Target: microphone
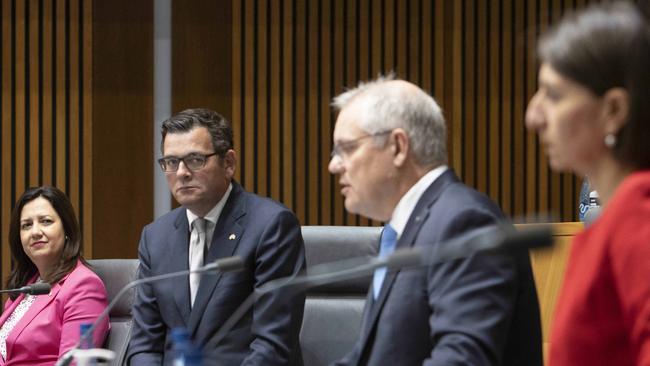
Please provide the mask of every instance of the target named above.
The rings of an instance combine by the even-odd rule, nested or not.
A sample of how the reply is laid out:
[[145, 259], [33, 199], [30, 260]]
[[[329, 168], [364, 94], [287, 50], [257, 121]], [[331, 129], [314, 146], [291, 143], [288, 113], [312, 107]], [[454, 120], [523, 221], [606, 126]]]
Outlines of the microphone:
[[206, 344], [204, 349], [213, 349], [248, 311], [259, 297], [269, 292], [281, 289], [290, 290], [290, 294], [306, 290], [310, 288], [331, 283], [367, 276], [373, 273], [377, 268], [386, 267], [393, 270], [415, 268], [467, 257], [473, 254], [484, 252], [506, 252], [514, 250], [524, 250], [549, 246], [553, 245], [552, 232], [550, 226], [544, 225], [518, 230], [509, 225], [497, 225], [477, 229], [459, 237], [444, 242], [434, 247], [411, 247], [399, 249], [385, 258], [373, 257], [354, 258], [315, 266], [310, 269], [310, 274], [288, 277], [272, 280], [261, 286], [249, 295]]
[[131, 289], [142, 284], [150, 283], [176, 277], [185, 276], [196, 273], [201, 274], [212, 274], [216, 272], [224, 273], [237, 271], [244, 268], [244, 263], [240, 256], [233, 256], [220, 259], [208, 264], [193, 270], [186, 270], [168, 273], [150, 277], [135, 280], [129, 283], [118, 292], [113, 299], [104, 310], [86, 331], [85, 333], [81, 334], [80, 339], [75, 346], [63, 355], [54, 366], [67, 366], [72, 362], [75, 352], [78, 351], [81, 343], [88, 338], [92, 339], [93, 332], [100, 322], [104, 320], [122, 297]]
[[19, 288], [13, 289], [0, 290], [0, 293], [20, 293], [32, 295], [41, 295], [48, 294], [51, 289], [51, 285], [48, 283], [42, 282], [40, 283], [36, 283], [24, 286]]

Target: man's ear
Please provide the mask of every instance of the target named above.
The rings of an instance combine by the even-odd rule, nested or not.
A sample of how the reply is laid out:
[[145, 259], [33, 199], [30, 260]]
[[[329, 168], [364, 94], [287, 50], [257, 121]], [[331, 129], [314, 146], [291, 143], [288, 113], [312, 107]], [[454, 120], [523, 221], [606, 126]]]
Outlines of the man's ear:
[[402, 167], [408, 159], [410, 152], [410, 142], [408, 134], [401, 128], [395, 128], [389, 136], [389, 142], [393, 142], [392, 148], [393, 150], [393, 162], [396, 167]]
[[236, 169], [237, 161], [237, 157], [235, 152], [233, 149], [229, 149], [224, 155], [223, 158], [223, 162], [225, 170], [227, 175], [231, 178], [233, 177]]
[[629, 93], [623, 88], [617, 87], [609, 90], [604, 94], [603, 99], [604, 106], [603, 111], [605, 123], [605, 133], [610, 134], [617, 134], [620, 129], [624, 126], [627, 121], [629, 116], [630, 104]]

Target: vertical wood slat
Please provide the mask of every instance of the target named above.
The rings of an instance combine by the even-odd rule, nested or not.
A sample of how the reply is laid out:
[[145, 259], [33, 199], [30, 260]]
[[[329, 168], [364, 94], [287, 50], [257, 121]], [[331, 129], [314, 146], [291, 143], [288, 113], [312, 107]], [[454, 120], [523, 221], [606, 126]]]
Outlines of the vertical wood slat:
[[[2, 35], [1, 56], [2, 64], [1, 79], [2, 83], [1, 98], [1, 111], [0, 115], [2, 131], [0, 135], [0, 152], [2, 157], [0, 160], [1, 169], [0, 174], [1, 189], [0, 194], [0, 218], [1, 222], [0, 231], [0, 237], [3, 243], [8, 232], [11, 209], [13, 205], [12, 184], [12, 168], [13, 162], [11, 158], [11, 145], [13, 137], [11, 133], [11, 111], [13, 107], [10, 82], [11, 82], [13, 57], [11, 46], [11, 41], [14, 36], [12, 32], [12, 24], [11, 1], [3, 0], [1, 5], [2, 17]], [[10, 256], [9, 245], [2, 245], [2, 274], [3, 284], [10, 270], [11, 259]]]
[[27, 67], [25, 57], [25, 50], [27, 41], [25, 38], [25, 25], [27, 16], [24, 1], [14, 1], [12, 5], [12, 11], [15, 22], [13, 26], [14, 34], [13, 44], [14, 54], [12, 89], [14, 103], [12, 127], [14, 132], [13, 151], [14, 163], [14, 186], [16, 197], [27, 187], [25, 174], [28, 169], [28, 165], [26, 161], [26, 151], [29, 141], [25, 139], [26, 118], [25, 114], [26, 96], [26, 88], [25, 71]]
[[[466, 153], [465, 149], [471, 144], [464, 144], [463, 137], [467, 130], [463, 123], [448, 123], [448, 127], [447, 131], [450, 136], [448, 139], [449, 164], [453, 166], [458, 167], [456, 172], [461, 179], [469, 179], [464, 160]], [[464, 94], [467, 89], [463, 76], [465, 73], [465, 61], [452, 65], [452, 76], [451, 78], [453, 85], [458, 85], [451, 99], [451, 105], [447, 104], [449, 109], [443, 112], [447, 117], [452, 119], [456, 116], [462, 120], [465, 120], [465, 113], [467, 113], [466, 105], [464, 105]], [[454, 16], [453, 21], [454, 26], [453, 32], [451, 57], [457, 60], [461, 60], [467, 51], [464, 47], [465, 41], [466, 28], [462, 28], [462, 17], [466, 8], [466, 1], [456, 1], [453, 6], [453, 12]], [[443, 69], [439, 60], [445, 60], [439, 56], [433, 60], [437, 66], [436, 70]], [[440, 97], [442, 96], [433, 94], [439, 103], [448, 102]], [[443, 13], [437, 5], [435, 9], [436, 14]], [[436, 73], [436, 81], [439, 81], [440, 74]], [[437, 25], [438, 18], [434, 21]], [[437, 45], [443, 42], [436, 42]]]
[[[242, 184], [248, 189], [252, 189], [254, 184], [252, 180], [254, 171], [254, 166], [255, 158], [252, 154], [254, 150], [255, 139], [254, 122], [253, 115], [256, 101], [255, 99], [254, 80], [255, 72], [254, 68], [256, 55], [254, 52], [256, 47], [248, 47], [244, 46], [244, 59], [246, 71], [242, 82], [245, 92], [243, 114], [241, 122], [242, 128], [240, 138], [242, 142], [240, 145], [241, 159], [241, 170], [242, 174], [241, 179]], [[245, 11], [244, 14], [246, 24], [255, 24], [255, 1], [249, 0], [244, 0]], [[256, 27], [247, 27], [244, 37], [244, 45], [255, 45], [255, 33]]]
[[510, 191], [513, 196], [514, 205], [510, 215], [516, 215], [523, 216], [525, 212], [525, 208], [526, 178], [524, 166], [525, 162], [525, 154], [523, 153], [525, 145], [526, 131], [524, 125], [524, 119], [526, 103], [525, 100], [525, 65], [526, 55], [528, 51], [526, 47], [526, 34], [527, 30], [524, 26], [525, 14], [525, 9], [524, 2], [513, 0], [514, 8], [514, 25], [512, 38], [514, 39], [513, 46], [514, 59], [513, 72], [512, 76], [514, 86], [512, 103], [514, 112], [513, 116], [513, 143], [513, 163], [512, 167], [513, 181], [513, 186]]
[[[517, 220], [533, 217], [537, 213], [555, 213], [558, 220], [574, 220], [578, 182], [574, 178], [551, 173], [544, 154], [534, 134], [526, 132], [524, 122], [526, 104], [536, 89], [537, 67], [534, 50], [539, 33], [566, 10], [570, 2], [554, 0], [465, 0], [461, 1], [331, 0], [310, 1], [286, 0], [268, 5], [267, 0], [248, 0], [242, 3], [233, 2], [240, 13], [233, 14], [233, 63], [242, 67], [233, 67], [233, 107], [246, 112], [240, 116], [234, 115], [234, 125], [245, 125], [244, 131], [235, 131], [244, 142], [240, 152], [245, 168], [240, 172], [247, 188], [279, 200], [295, 211], [303, 224], [378, 224], [345, 212], [337, 180], [327, 174], [328, 155], [336, 114], [327, 107], [331, 97], [377, 74], [391, 71], [420, 85], [433, 94], [443, 108], [448, 120], [450, 164], [466, 183], [484, 192], [500, 204], [506, 213]], [[267, 154], [253, 155], [252, 141], [268, 138]], [[270, 75], [252, 88], [251, 77], [265, 72]], [[270, 181], [270, 190], [251, 184]], [[253, 17], [264, 8], [265, 20]], [[260, 37], [253, 43], [253, 32]]]
[[87, 257], [92, 258], [94, 257], [92, 230], [88, 229], [93, 227], [93, 211], [92, 198], [93, 192], [92, 169], [93, 146], [92, 143], [93, 130], [92, 115], [93, 115], [92, 104], [93, 93], [92, 86], [92, 54], [93, 44], [92, 21], [93, 5], [91, 1], [81, 0], [80, 5], [82, 8], [80, 18], [83, 23], [82, 32], [82, 47], [83, 45], [82, 64], [83, 80], [81, 84], [83, 91], [82, 95], [83, 111], [81, 114], [82, 121], [81, 126], [83, 129], [81, 136], [84, 142], [82, 148], [82, 163], [83, 175], [82, 173], [83, 184], [81, 185], [82, 193], [81, 197], [82, 201], [81, 207], [83, 212], [80, 216], [82, 221], [83, 233], [84, 252]]
[[53, 89], [54, 81], [53, 64], [54, 46], [52, 40], [54, 36], [53, 2], [44, 0], [42, 10], [43, 31], [41, 36], [43, 44], [43, 53], [41, 65], [41, 69], [43, 74], [43, 84], [42, 88], [43, 96], [43, 103], [42, 107], [43, 111], [43, 143], [42, 147], [43, 157], [43, 179], [42, 181], [44, 185], [52, 185], [56, 183], [53, 180], [53, 172], [54, 164], [52, 164], [53, 155], [53, 124], [54, 118], [53, 111], [54, 99], [56, 95]]
[[295, 137], [293, 125], [294, 115], [294, 72], [295, 60], [293, 50], [295, 46], [295, 41], [296, 25], [293, 21], [294, 7], [294, 0], [283, 0], [284, 13], [282, 15], [283, 21], [281, 25], [284, 31], [282, 55], [283, 73], [282, 111], [283, 115], [282, 123], [283, 137], [283, 170], [282, 174], [283, 196], [283, 202], [289, 207], [295, 207], [296, 203], [294, 192], [293, 178], [295, 174], [295, 163], [294, 165], [295, 152], [294, 145]]
[[500, 136], [500, 131], [502, 127], [501, 110], [504, 103], [500, 94], [502, 86], [500, 78], [499, 67], [501, 60], [499, 57], [499, 53], [503, 48], [501, 44], [501, 31], [499, 27], [501, 12], [499, 5], [503, 1], [489, 1], [490, 6], [487, 14], [489, 22], [488, 37], [485, 44], [489, 44], [488, 55], [488, 68], [486, 72], [488, 76], [488, 88], [487, 93], [488, 107], [488, 111], [487, 115], [489, 128], [488, 147], [488, 161], [487, 163], [488, 185], [487, 193], [497, 201], [501, 199], [500, 182], [506, 177], [502, 174], [500, 148], [501, 143]]
[[322, 191], [318, 189], [320, 182], [323, 177], [320, 170], [321, 164], [312, 164], [316, 161], [323, 161], [320, 152], [320, 143], [318, 135], [322, 122], [321, 117], [318, 112], [320, 102], [319, 98], [322, 74], [322, 46], [320, 42], [320, 23], [319, 15], [321, 11], [320, 6], [321, 1], [310, 1], [306, 10], [306, 16], [309, 20], [307, 29], [308, 45], [306, 51], [307, 61], [307, 84], [314, 87], [307, 89], [308, 95], [305, 101], [306, 109], [304, 124], [306, 128], [305, 132], [306, 150], [305, 168], [307, 179], [305, 183], [306, 221], [319, 222], [320, 207], [323, 203], [321, 197]]
[[241, 182], [241, 161], [243, 158], [243, 147], [241, 143], [242, 130], [241, 126], [242, 116], [242, 110], [244, 102], [242, 95], [243, 82], [242, 63], [245, 57], [241, 56], [245, 49], [245, 41], [242, 35], [242, 19], [242, 10], [243, 2], [238, 1], [234, 1], [232, 9], [232, 43], [233, 47], [232, 58], [232, 94], [231, 98], [232, 118], [231, 122], [234, 136], [234, 147], [238, 154], [238, 165], [235, 174], [235, 178]]
[[460, 107], [461, 112], [459, 121], [452, 120], [452, 126], [463, 125], [465, 132], [460, 144], [465, 146], [465, 155], [459, 170], [463, 172], [463, 179], [468, 185], [476, 186], [477, 184], [477, 153], [477, 113], [478, 106], [476, 102], [477, 84], [476, 67], [478, 64], [477, 45], [479, 42], [478, 38], [476, 0], [465, 0], [465, 14], [463, 30], [466, 38], [464, 41], [466, 45], [465, 57], [458, 61], [465, 66], [464, 75], [465, 84]]
[[[2, 0], [2, 73], [1, 80], [2, 118], [0, 140], [1, 165], [0, 174], [0, 237], [3, 244], [1, 254], [2, 272], [2, 284], [6, 281], [11, 265], [8, 237], [10, 216], [15, 200], [29, 187], [41, 185], [56, 185], [69, 196], [82, 225], [85, 243], [84, 248], [90, 248], [90, 233], [85, 226], [89, 221], [91, 204], [87, 196], [82, 195], [83, 187], [89, 184], [89, 175], [81, 173], [90, 170], [90, 162], [86, 162], [87, 170], [80, 167], [82, 156], [89, 156], [91, 140], [90, 136], [80, 133], [90, 130], [90, 117], [89, 97], [91, 62], [89, 52], [84, 52], [91, 44], [92, 29], [91, 13], [78, 13], [81, 8], [90, 9], [92, 0], [59, 0], [53, 1], [31, 0]], [[86, 249], [86, 257], [93, 256]], [[81, 119], [82, 110], [86, 117]]]
[[[269, 96], [270, 105], [267, 107], [270, 114], [267, 121], [269, 128], [270, 139], [269, 156], [275, 152], [279, 152], [282, 156], [283, 150], [281, 143], [281, 114], [280, 101], [282, 100], [280, 82], [282, 65], [280, 61], [281, 45], [281, 35], [280, 30], [282, 26], [279, 21], [273, 22], [273, 19], [279, 19], [281, 6], [268, 4], [269, 21], [267, 25], [270, 29], [269, 38], [269, 47], [270, 51], [269, 56], [270, 61], [269, 70], [270, 81]], [[269, 190], [268, 194], [273, 197], [280, 197], [282, 188], [281, 181], [281, 156], [272, 159], [266, 158], [270, 163], [270, 167], [267, 178], [269, 181]]]
[[[41, 164], [39, 153], [40, 149], [39, 136], [41, 132], [39, 124], [39, 112], [40, 108], [39, 93], [40, 89], [38, 72], [40, 63], [36, 62], [29, 62], [29, 95], [28, 100], [30, 101], [28, 110], [29, 116], [27, 120], [29, 124], [29, 141], [31, 142], [29, 146], [29, 155], [30, 159], [28, 167], [29, 173], [29, 181], [26, 183], [30, 186], [38, 186], [40, 181], [39, 168]], [[27, 14], [29, 38], [26, 59], [38, 58], [39, 32], [39, 7], [38, 0], [29, 0], [28, 4], [29, 10], [29, 14]]]
[[74, 107], [80, 105], [82, 91], [79, 87], [79, 55], [83, 47], [77, 42], [79, 39], [79, 24], [78, 20], [79, 12], [79, 0], [69, 0], [67, 5], [68, 21], [68, 41], [69, 45], [68, 60], [66, 64], [67, 72], [67, 92], [66, 117], [69, 122], [69, 126], [67, 129], [67, 137], [66, 148], [70, 157], [67, 160], [68, 171], [66, 180], [68, 181], [70, 197], [74, 207], [80, 208], [80, 181], [74, 177], [80, 177], [79, 154], [83, 155], [81, 151], [77, 154], [71, 153], [73, 148], [79, 149], [80, 145], [79, 134], [79, 109]]
[[292, 156], [294, 162], [293, 177], [292, 181], [294, 199], [294, 209], [297, 215], [305, 221], [307, 221], [307, 208], [310, 202], [307, 201], [305, 195], [307, 180], [305, 168], [305, 160], [313, 157], [307, 157], [307, 144], [305, 132], [307, 123], [313, 123], [308, 118], [306, 106], [306, 102], [308, 95], [305, 82], [308, 78], [308, 50], [307, 43], [309, 42], [308, 27], [308, 6], [309, 2], [295, 1], [293, 21], [295, 22], [294, 35], [294, 77], [293, 81], [294, 87], [294, 119], [293, 121], [294, 137]]
[[[332, 185], [333, 180], [328, 171], [327, 161], [329, 157], [330, 151], [332, 131], [331, 120], [332, 116], [329, 104], [332, 87], [331, 82], [332, 77], [331, 60], [332, 53], [336, 48], [336, 46], [332, 47], [332, 25], [331, 20], [332, 10], [330, 1], [322, 1], [320, 11], [321, 16], [319, 31], [321, 35], [320, 42], [322, 52], [320, 57], [322, 74], [320, 78], [320, 83], [319, 96], [317, 101], [319, 110], [320, 128], [318, 133], [319, 155], [319, 160], [324, 163], [316, 165], [319, 173], [318, 183], [314, 193], [317, 199], [320, 203], [317, 222], [323, 222], [331, 219]], [[378, 51], [373, 56], [373, 62], [379, 60]]]
[[56, 67], [55, 75], [56, 81], [55, 108], [54, 121], [55, 133], [54, 140], [56, 148], [53, 152], [55, 157], [54, 165], [54, 169], [56, 177], [54, 184], [63, 190], [67, 188], [66, 171], [66, 147], [67, 143], [66, 138], [66, 107], [67, 103], [66, 82], [66, 65], [67, 57], [66, 52], [68, 49], [66, 35], [66, 0], [57, 0], [55, 3], [55, 27], [56, 39], [53, 45], [55, 50], [56, 55], [54, 60]]
[[257, 47], [257, 67], [255, 71], [255, 92], [257, 101], [255, 104], [255, 148], [255, 182], [254, 186], [259, 194], [265, 196], [269, 194], [267, 184], [268, 168], [267, 170], [269, 160], [267, 148], [269, 139], [267, 125], [270, 118], [268, 114], [267, 91], [267, 82], [269, 78], [268, 67], [268, 54], [267, 33], [268, 29], [267, 16], [267, 1], [259, 1], [256, 3], [257, 9], [256, 14], [257, 34], [255, 35]]
[[501, 53], [500, 56], [499, 70], [500, 78], [499, 82], [503, 92], [500, 96], [502, 108], [502, 112], [498, 117], [503, 125], [500, 144], [501, 152], [501, 177], [494, 184], [500, 184], [500, 201], [502, 209], [506, 215], [511, 215], [513, 211], [512, 196], [513, 185], [512, 178], [514, 174], [512, 162], [513, 152], [513, 119], [512, 112], [513, 108], [512, 85], [513, 77], [512, 72], [513, 66], [512, 62], [513, 50], [512, 36], [513, 32], [513, 26], [512, 17], [514, 4], [510, 1], [505, 1], [501, 3], [501, 22], [500, 29], [502, 36], [503, 47], [499, 49]]

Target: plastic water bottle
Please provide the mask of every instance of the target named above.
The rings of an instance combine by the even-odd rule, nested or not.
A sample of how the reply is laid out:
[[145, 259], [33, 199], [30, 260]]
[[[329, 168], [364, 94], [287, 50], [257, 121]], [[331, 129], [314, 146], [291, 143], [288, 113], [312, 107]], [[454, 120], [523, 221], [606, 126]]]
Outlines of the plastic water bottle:
[[200, 350], [192, 343], [188, 331], [184, 328], [181, 327], [172, 329], [171, 333], [172, 347], [173, 366], [202, 366], [202, 356]]
[[[80, 344], [79, 349], [90, 349], [94, 348], [93, 340], [93, 336], [94, 335], [90, 334], [84, 338], [83, 337], [91, 327], [93, 325], [90, 323], [82, 323], [80, 326]], [[96, 366], [97, 364], [95, 360], [90, 360], [86, 365], [92, 366]]]

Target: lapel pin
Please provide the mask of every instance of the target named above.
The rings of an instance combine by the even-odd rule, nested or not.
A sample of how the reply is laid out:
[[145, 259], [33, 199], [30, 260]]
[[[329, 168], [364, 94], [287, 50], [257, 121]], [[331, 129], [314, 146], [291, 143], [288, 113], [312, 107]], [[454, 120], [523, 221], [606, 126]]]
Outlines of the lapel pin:
[[233, 233], [232, 235], [231, 233], [228, 239], [231, 240], [232, 240], [236, 239], [236, 235]]

